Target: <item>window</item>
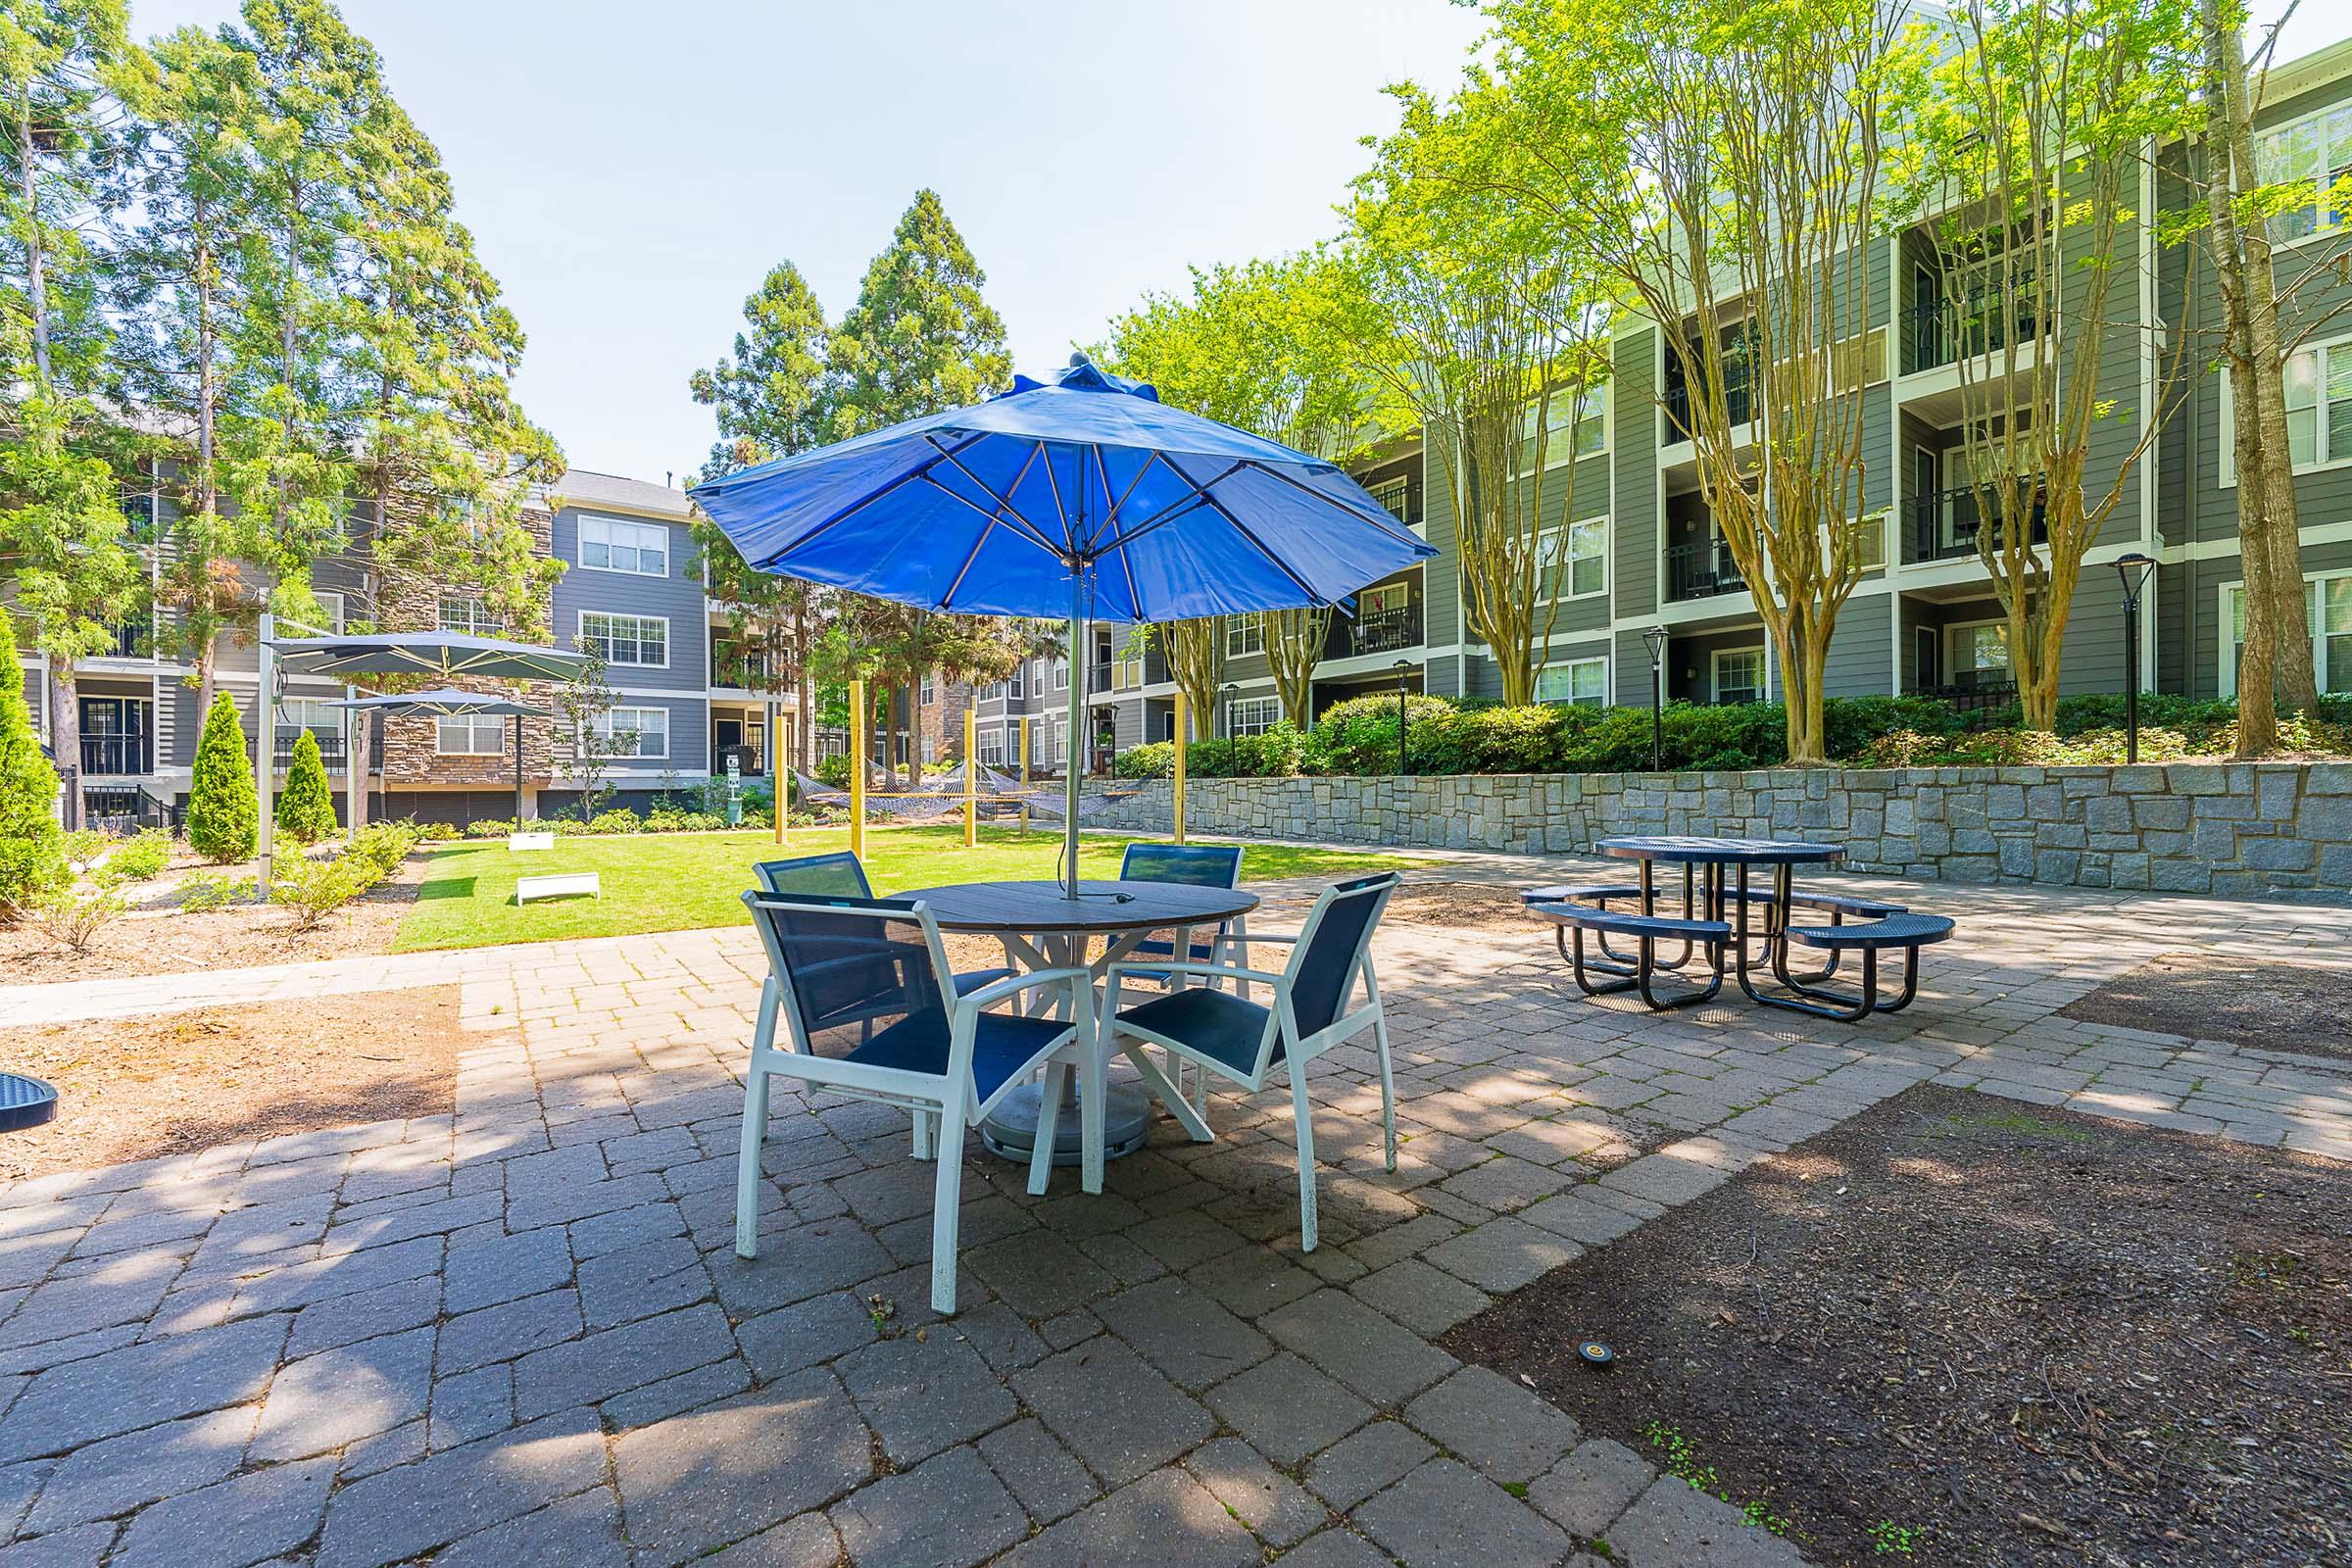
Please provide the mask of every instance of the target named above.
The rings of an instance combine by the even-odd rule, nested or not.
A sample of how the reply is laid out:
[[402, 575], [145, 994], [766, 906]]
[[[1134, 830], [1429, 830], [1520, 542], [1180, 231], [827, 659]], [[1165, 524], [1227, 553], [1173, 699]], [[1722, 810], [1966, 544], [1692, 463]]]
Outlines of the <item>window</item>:
[[1015, 666], [1009, 678], [1009, 695], [1012, 700], [1022, 700], [1025, 695], [1025, 679], [1028, 662], [1024, 661], [1021, 664]]
[[[2318, 689], [2323, 692], [2352, 690], [2352, 574], [2336, 572], [2306, 579], [2306, 627], [2313, 641], [2313, 661]], [[2220, 694], [2225, 697], [2234, 697], [2245, 628], [2244, 601], [2241, 584], [2230, 584], [2223, 589], [2230, 641], [2220, 674]]]
[[326, 699], [288, 697], [279, 700], [276, 722], [281, 729], [296, 728], [312, 730], [323, 739], [330, 738], [339, 741], [344, 731], [344, 710], [332, 707]]
[[341, 592], [313, 589], [313, 597], [322, 611], [326, 629], [340, 633], [345, 627], [345, 596]]
[[[2282, 367], [2291, 465], [2298, 469], [2352, 460], [2352, 340], [2341, 340], [2293, 353]], [[2223, 435], [2226, 450], [2233, 452], [2225, 424]]]
[[608, 755], [622, 759], [666, 759], [667, 753], [668, 710], [657, 707], [615, 707], [590, 718], [589, 727], [597, 735], [612, 743]]
[[1606, 699], [1606, 661], [1604, 657], [1590, 657], [1547, 665], [1539, 672], [1536, 695], [1539, 702], [1593, 707], [1605, 706]]
[[2272, 238], [2278, 243], [2288, 243], [2335, 228], [2344, 223], [2347, 214], [2329, 199], [2332, 185], [2352, 175], [2352, 106], [2336, 106], [2300, 119], [2256, 137], [2256, 162], [2266, 185], [2305, 184], [2311, 195], [2270, 219]]
[[1743, 704], [1763, 701], [1765, 696], [1765, 658], [1763, 648], [1717, 650], [1712, 656], [1712, 700], [1718, 704]]
[[1959, 688], [2005, 685], [2010, 681], [2010, 665], [2007, 623], [2003, 620], [1947, 627], [1949, 681]]
[[462, 594], [443, 593], [439, 600], [438, 619], [440, 629], [445, 632], [481, 636], [496, 636], [503, 629], [492, 614], [483, 597], [477, 594]]
[[979, 760], [984, 766], [1002, 767], [1005, 760], [1005, 738], [1003, 730], [992, 729], [979, 733], [977, 740]]
[[435, 752], [441, 756], [505, 756], [507, 749], [508, 719], [502, 716], [477, 714], [436, 718]]
[[1052, 663], [1053, 685], [1054, 691], [1067, 691], [1070, 679], [1069, 662], [1067, 659], [1054, 659]]
[[925, 674], [920, 678], [918, 692], [918, 705], [923, 706], [931, 706], [936, 700], [934, 680], [931, 675]]
[[1227, 656], [1231, 658], [1263, 653], [1263, 616], [1253, 612], [1229, 617], [1226, 630]]
[[[1606, 558], [1609, 524], [1605, 516], [1571, 523], [1567, 531], [1567, 571], [1564, 583], [1555, 577], [1552, 584], [1554, 596], [1575, 598], [1604, 593], [1607, 585]], [[1554, 533], [1544, 539], [1543, 565], [1548, 570], [1559, 566], [1560, 534]]]
[[[1536, 457], [1539, 416], [1544, 419], [1542, 463], [1546, 466], [1568, 455], [1571, 450], [1578, 458], [1597, 453], [1606, 446], [1605, 388], [1593, 387], [1572, 396], [1564, 391], [1556, 391], [1547, 403], [1531, 403], [1523, 414], [1520, 449], [1511, 462], [1514, 472], [1524, 471]], [[1573, 448], [1564, 434], [1574, 423]]]
[[1257, 698], [1237, 698], [1228, 703], [1227, 724], [1229, 738], [1261, 734], [1271, 729], [1283, 717], [1281, 701], [1277, 695]]
[[666, 619], [584, 611], [580, 616], [578, 646], [601, 656], [609, 665], [666, 667]]
[[653, 576], [668, 575], [669, 533], [665, 526], [599, 516], [583, 516], [580, 520], [579, 564], [588, 568]]

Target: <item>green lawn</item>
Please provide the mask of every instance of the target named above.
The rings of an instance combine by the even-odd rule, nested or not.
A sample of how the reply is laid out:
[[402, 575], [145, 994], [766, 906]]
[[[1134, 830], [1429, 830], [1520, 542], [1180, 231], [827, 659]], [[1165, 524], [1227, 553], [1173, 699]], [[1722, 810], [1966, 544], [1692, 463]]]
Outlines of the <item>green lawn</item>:
[[[435, 849], [417, 902], [397, 932], [396, 951], [417, 951], [727, 925], [746, 919], [739, 895], [755, 881], [750, 867], [759, 860], [847, 849], [848, 829], [794, 829], [789, 849], [779, 850], [765, 832], [560, 838], [554, 851], [515, 855], [500, 841]], [[964, 850], [959, 824], [869, 831], [865, 865], [878, 892], [979, 880], [1051, 879], [1055, 873], [1059, 834], [983, 826], [979, 848]], [[1416, 861], [1373, 851], [1335, 851], [1252, 843], [1245, 852], [1243, 874], [1247, 881], [1407, 867]], [[593, 870], [600, 874], [602, 898], [540, 902], [518, 908], [512, 900], [517, 875]], [[1082, 870], [1088, 877], [1115, 877], [1126, 838], [1088, 834], [1081, 842]]]

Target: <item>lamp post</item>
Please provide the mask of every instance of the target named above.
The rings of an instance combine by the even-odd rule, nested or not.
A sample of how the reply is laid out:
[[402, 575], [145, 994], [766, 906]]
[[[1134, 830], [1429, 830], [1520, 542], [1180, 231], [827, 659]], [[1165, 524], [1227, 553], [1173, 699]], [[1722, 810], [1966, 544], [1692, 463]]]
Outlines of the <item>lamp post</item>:
[[1397, 721], [1399, 751], [1399, 775], [1409, 774], [1409, 761], [1407, 756], [1407, 713], [1408, 676], [1414, 666], [1411, 661], [1399, 660], [1392, 665], [1396, 675]]
[[1652, 681], [1653, 739], [1652, 750], [1652, 771], [1662, 771], [1662, 662], [1669, 637], [1668, 630], [1661, 625], [1654, 625], [1642, 634], [1648, 653]]
[[2139, 552], [2131, 552], [2118, 558], [2116, 564], [2123, 587], [2126, 640], [2126, 694], [2127, 764], [2137, 764], [2138, 689], [2139, 685], [2139, 612], [2142, 595], [2149, 575], [2158, 564], [2153, 559]]

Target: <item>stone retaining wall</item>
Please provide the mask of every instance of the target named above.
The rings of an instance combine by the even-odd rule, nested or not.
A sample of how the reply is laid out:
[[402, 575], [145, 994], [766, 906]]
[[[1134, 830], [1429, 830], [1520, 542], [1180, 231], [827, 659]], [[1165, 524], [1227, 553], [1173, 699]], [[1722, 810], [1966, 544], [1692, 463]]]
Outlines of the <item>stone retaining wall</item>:
[[[1794, 769], [1669, 774], [1518, 775], [1188, 781], [1187, 828], [1200, 833], [1516, 852], [1578, 852], [1612, 834], [1661, 833], [1815, 838], [1846, 844], [1850, 870], [1972, 882], [2016, 882], [2338, 900], [2352, 889], [2352, 762], [2037, 767], [1953, 767], [1882, 770]], [[1159, 780], [1114, 787], [1131, 793], [1089, 819], [1091, 825], [1161, 833], [1171, 830], [1170, 784]]]

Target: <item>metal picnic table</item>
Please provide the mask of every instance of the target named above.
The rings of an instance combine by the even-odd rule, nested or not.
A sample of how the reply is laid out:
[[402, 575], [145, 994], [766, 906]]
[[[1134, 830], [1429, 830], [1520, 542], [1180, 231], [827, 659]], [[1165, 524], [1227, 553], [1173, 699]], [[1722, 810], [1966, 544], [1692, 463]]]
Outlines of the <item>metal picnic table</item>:
[[[1642, 914], [1655, 914], [1654, 867], [1661, 862], [1685, 867], [1685, 917], [1729, 921], [1733, 926], [1734, 970], [1740, 988], [1751, 1000], [1766, 1002], [1751, 982], [1748, 944], [1749, 871], [1758, 865], [1772, 868], [1772, 886], [1761, 934], [1775, 980], [1788, 984], [1786, 944], [1778, 935], [1789, 906], [1795, 865], [1825, 864], [1844, 858], [1843, 847], [1806, 842], [1679, 835], [1618, 837], [1599, 841], [1595, 849], [1605, 858], [1639, 861]], [[1695, 890], [1690, 873], [1692, 867], [1702, 867], [1705, 874]], [[1727, 889], [1723, 873], [1727, 866], [1735, 869], [1734, 885]]]

